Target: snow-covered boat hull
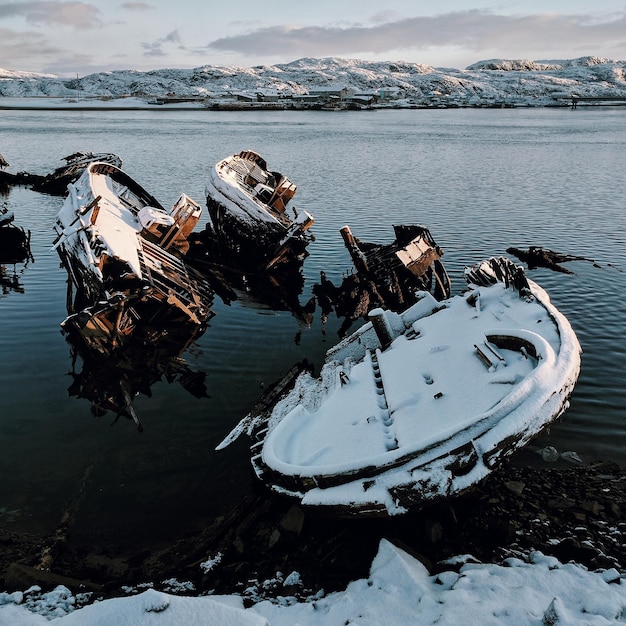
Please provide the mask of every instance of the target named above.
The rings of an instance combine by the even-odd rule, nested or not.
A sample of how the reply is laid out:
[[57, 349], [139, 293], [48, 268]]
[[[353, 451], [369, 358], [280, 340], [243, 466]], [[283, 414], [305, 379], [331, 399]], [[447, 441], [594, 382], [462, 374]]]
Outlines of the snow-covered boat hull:
[[[212, 292], [204, 279], [184, 262], [184, 254], [188, 248], [188, 235], [197, 223], [201, 212], [200, 206], [183, 194], [168, 213], [159, 202], [123, 171], [111, 164], [97, 162], [89, 165], [80, 178], [68, 186], [68, 195], [58, 215], [54, 228], [57, 235], [54, 245], [68, 274], [68, 317], [62, 325], [72, 324], [89, 346], [103, 353], [111, 353], [137, 332], [143, 333], [148, 341], [153, 333], [166, 332], [171, 325], [204, 326], [211, 315]], [[71, 291], [76, 290], [76, 297], [72, 302]]]
[[251, 150], [246, 150], [220, 161], [211, 169], [206, 186], [206, 200], [214, 231], [224, 247], [235, 252], [241, 265], [249, 269], [262, 270], [284, 263], [302, 260], [306, 254], [306, 248], [313, 236], [307, 231], [313, 223], [313, 217], [305, 211], [299, 212], [287, 206], [296, 191], [296, 187], [288, 178], [277, 172], [270, 171], [264, 159]]
[[525, 445], [566, 410], [580, 370], [580, 345], [568, 320], [552, 305], [546, 292], [507, 259], [491, 259], [466, 272], [470, 291], [440, 302], [424, 291], [418, 302], [399, 315], [380, 309], [371, 312], [371, 320], [328, 352], [318, 379], [305, 371], [282, 383], [271, 402], [246, 417], [238, 429], [253, 436], [252, 463], [257, 475], [275, 491], [298, 498], [305, 505], [325, 508], [343, 514], [392, 515], [461, 493], [485, 478], [503, 459]]

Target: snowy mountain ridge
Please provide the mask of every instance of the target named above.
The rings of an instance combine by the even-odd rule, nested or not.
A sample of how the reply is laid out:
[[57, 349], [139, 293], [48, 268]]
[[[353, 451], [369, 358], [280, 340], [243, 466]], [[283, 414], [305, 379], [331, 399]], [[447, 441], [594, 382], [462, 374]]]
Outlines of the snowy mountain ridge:
[[43, 96], [72, 97], [77, 95], [114, 98], [126, 96], [153, 97], [172, 95], [180, 97], [209, 97], [227, 93], [273, 90], [283, 94], [306, 94], [315, 89], [344, 87], [354, 92], [370, 92], [396, 89], [404, 97], [419, 101], [434, 95], [466, 99], [506, 99], [513, 101], [547, 98], [574, 94], [590, 97], [605, 96], [626, 97], [626, 62], [589, 56], [571, 60], [547, 60], [541, 61], [496, 59], [480, 61], [464, 69], [436, 68], [418, 63], [400, 62], [373, 62], [332, 57], [324, 58], [304, 58], [284, 64], [243, 67], [206, 65], [191, 69], [161, 69], [152, 71], [120, 70], [96, 73], [79, 78], [62, 78], [58, 76], [0, 69], [0, 96], [23, 97]]

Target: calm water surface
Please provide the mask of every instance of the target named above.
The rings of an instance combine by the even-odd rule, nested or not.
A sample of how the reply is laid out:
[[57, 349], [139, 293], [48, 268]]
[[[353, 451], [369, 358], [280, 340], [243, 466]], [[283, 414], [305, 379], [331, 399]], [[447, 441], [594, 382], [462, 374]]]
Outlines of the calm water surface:
[[[3, 111], [0, 117], [0, 150], [14, 170], [45, 174], [61, 164], [60, 158], [79, 150], [116, 152], [124, 159], [124, 169], [168, 207], [183, 191], [204, 205], [204, 184], [208, 170], [217, 160], [245, 148], [255, 149], [299, 186], [294, 204], [314, 214], [316, 239], [304, 266], [303, 303], [323, 269], [337, 285], [351, 264], [338, 230], [346, 223], [360, 239], [391, 242], [393, 223], [425, 223], [441, 246], [455, 292], [463, 289], [462, 268], [491, 255], [504, 254], [507, 247], [538, 245], [596, 260], [568, 263], [573, 275], [533, 269], [528, 275], [545, 287], [577, 331], [584, 350], [582, 374], [566, 416], [516, 458], [516, 462], [536, 463], [535, 450], [546, 445], [577, 452], [584, 460], [611, 459], [626, 464], [625, 390], [626, 246], [625, 192], [626, 109], [589, 109], [384, 111], [351, 113], [279, 112], [220, 113], [199, 111], [71, 112]], [[65, 315], [65, 273], [51, 249], [53, 220], [63, 200], [16, 187], [0, 199], [16, 216], [16, 222], [32, 231], [33, 263], [16, 267], [23, 292], [9, 291], [0, 294], [0, 527], [51, 533], [69, 505], [80, 499], [73, 540], [103, 546], [169, 541], [179, 533], [193, 530], [226, 511], [251, 490], [253, 483], [244, 441], [218, 454], [212, 450], [250, 408], [262, 389], [304, 357], [320, 365], [326, 350], [336, 341], [341, 320], [329, 319], [324, 333], [318, 313], [310, 327], [303, 328], [291, 314], [239, 299], [228, 306], [216, 298], [215, 315], [206, 333], [183, 355], [190, 368], [206, 373], [209, 397], [198, 399], [178, 385], [160, 381], [134, 403], [146, 431], [140, 435], [129, 420], [92, 416], [89, 400], [69, 396], [72, 366], [70, 347], [58, 328]]]

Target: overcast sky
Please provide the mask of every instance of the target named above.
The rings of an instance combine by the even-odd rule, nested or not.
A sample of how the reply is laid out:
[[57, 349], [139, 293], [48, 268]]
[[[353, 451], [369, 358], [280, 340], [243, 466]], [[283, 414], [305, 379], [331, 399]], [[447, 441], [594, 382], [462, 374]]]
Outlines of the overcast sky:
[[71, 75], [118, 69], [190, 68], [205, 65], [234, 65], [242, 67], [289, 62], [304, 57], [337, 57], [379, 61], [408, 61], [440, 67], [462, 68], [480, 60], [496, 58], [517, 59], [568, 59], [591, 55], [626, 61], [626, 0], [492, 0], [427, 0], [147, 0], [143, 1], [97, 0], [17, 0], [8, 2], [0, 0], [0, 68]]

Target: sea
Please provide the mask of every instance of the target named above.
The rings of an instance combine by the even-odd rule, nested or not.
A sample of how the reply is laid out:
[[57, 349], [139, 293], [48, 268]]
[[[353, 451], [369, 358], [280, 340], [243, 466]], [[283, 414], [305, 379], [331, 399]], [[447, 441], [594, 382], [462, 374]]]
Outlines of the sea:
[[[464, 290], [463, 268], [491, 256], [507, 255], [506, 248], [538, 246], [584, 259], [564, 263], [570, 274], [545, 268], [527, 269], [528, 276], [544, 287], [573, 325], [583, 349], [581, 375], [565, 415], [508, 462], [550, 468], [541, 453], [545, 446], [576, 453], [583, 464], [606, 460], [626, 465], [626, 168], [626, 107], [341, 111], [249, 111], [169, 110], [164, 107], [154, 110], [112, 111], [11, 110], [0, 113], [0, 150], [15, 172], [46, 174], [63, 164], [62, 158], [77, 151], [114, 152], [123, 159], [123, 169], [168, 208], [183, 192], [204, 206], [207, 174], [216, 161], [246, 148], [255, 150], [299, 187], [292, 204], [314, 215], [314, 238], [303, 266], [301, 291], [290, 296], [306, 304], [322, 271], [337, 285], [353, 268], [339, 231], [346, 224], [357, 238], [381, 244], [393, 241], [393, 224], [426, 225], [441, 248], [454, 293]], [[205, 394], [193, 393], [175, 377], [163, 375], [133, 401], [143, 432], [130, 419], [94, 410], [90, 390], [75, 391], [82, 364], [59, 326], [66, 316], [66, 275], [53, 248], [52, 225], [64, 198], [13, 186], [0, 196], [0, 206], [15, 214], [15, 222], [31, 233], [32, 261], [3, 267], [0, 319], [0, 529], [50, 536], [70, 510], [72, 543], [114, 553], [128, 546], [152, 548], [201, 529], [229, 511], [259, 486], [250, 466], [246, 440], [239, 440], [219, 453], [214, 449], [253, 406], [263, 391], [303, 358], [319, 367], [327, 350], [337, 342], [342, 321], [333, 314], [324, 320], [318, 310], [306, 321], [289, 304], [240, 285], [235, 299], [215, 298], [209, 327], [179, 356], [186, 368], [204, 379]], [[92, 394], [98, 394], [98, 376], [90, 381]]]

